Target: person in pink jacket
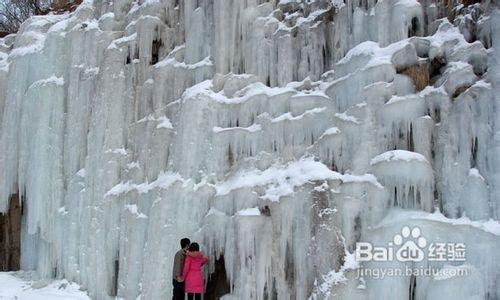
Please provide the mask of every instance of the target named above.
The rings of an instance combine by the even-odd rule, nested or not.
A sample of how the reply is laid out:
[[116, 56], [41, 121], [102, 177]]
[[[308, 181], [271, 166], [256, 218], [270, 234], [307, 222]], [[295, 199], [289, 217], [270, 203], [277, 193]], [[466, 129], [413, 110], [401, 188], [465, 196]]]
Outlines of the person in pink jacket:
[[202, 272], [202, 267], [208, 260], [208, 258], [203, 256], [203, 255], [199, 250], [199, 245], [195, 243], [190, 244], [188, 253], [187, 253], [183, 268], [183, 277], [185, 285], [185, 291], [188, 295], [188, 300], [201, 300], [201, 296], [204, 292], [205, 285]]

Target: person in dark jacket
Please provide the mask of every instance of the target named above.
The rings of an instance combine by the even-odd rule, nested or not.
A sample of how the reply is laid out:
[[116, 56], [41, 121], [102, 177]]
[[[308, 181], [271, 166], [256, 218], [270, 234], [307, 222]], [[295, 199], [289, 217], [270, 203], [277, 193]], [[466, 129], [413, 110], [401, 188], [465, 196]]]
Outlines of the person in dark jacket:
[[180, 240], [181, 249], [174, 255], [174, 260], [172, 276], [173, 290], [173, 295], [172, 300], [185, 300], [184, 283], [184, 279], [182, 275], [185, 258], [190, 245], [190, 241], [187, 237]]

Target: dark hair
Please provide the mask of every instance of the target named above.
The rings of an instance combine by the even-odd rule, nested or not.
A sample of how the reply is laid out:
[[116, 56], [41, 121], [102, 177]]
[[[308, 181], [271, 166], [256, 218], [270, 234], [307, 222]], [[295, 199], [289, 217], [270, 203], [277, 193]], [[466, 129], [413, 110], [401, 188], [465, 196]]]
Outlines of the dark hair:
[[188, 238], [184, 238], [180, 240], [181, 248], [184, 249], [185, 247], [190, 245], [190, 240]]
[[190, 251], [199, 251], [199, 244], [195, 242], [191, 244], [190, 243], [189, 250]]

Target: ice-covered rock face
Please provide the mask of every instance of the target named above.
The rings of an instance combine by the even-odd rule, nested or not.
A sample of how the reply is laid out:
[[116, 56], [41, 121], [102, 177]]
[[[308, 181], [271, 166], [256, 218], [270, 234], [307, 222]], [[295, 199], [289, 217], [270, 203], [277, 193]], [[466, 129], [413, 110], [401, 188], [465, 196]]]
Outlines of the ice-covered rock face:
[[[500, 298], [498, 257], [500, 202], [500, 136], [498, 106], [500, 14], [490, 2], [457, 4], [453, 2], [401, 0], [365, 1], [190, 0], [184, 1], [84, 1], [74, 13], [30, 18], [17, 34], [0, 39], [0, 211], [7, 212], [11, 194], [19, 194], [23, 200], [21, 266], [45, 277], [63, 277], [80, 283], [93, 298], [164, 299], [171, 297], [171, 266], [179, 239], [186, 236], [199, 242], [210, 261], [206, 273], [210, 298], [224, 295], [225, 299], [383, 299]], [[442, 269], [470, 269], [470, 277], [402, 277], [377, 280], [356, 277], [356, 270], [378, 264], [354, 261], [356, 242], [387, 243], [405, 226], [418, 226], [428, 240], [445, 241], [447, 237], [470, 246], [468, 261], [460, 265], [429, 264]]]

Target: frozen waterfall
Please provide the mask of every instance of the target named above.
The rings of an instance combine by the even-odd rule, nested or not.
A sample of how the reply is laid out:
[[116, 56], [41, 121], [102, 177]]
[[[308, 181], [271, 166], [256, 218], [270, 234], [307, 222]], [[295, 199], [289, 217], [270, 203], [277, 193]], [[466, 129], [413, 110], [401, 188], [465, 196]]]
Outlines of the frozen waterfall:
[[[500, 299], [500, 71], [500, 11], [491, 0], [476, 1], [392, 0], [86, 0], [73, 12], [32, 17], [24, 23], [18, 33], [0, 38], [0, 212], [7, 214], [20, 205], [20, 267], [44, 278], [65, 279], [79, 283], [93, 299], [167, 299], [172, 296], [171, 269], [179, 239], [185, 236], [199, 242], [210, 261], [206, 271], [208, 299]], [[409, 242], [432, 251], [433, 244], [465, 245], [466, 257], [453, 260], [358, 260], [355, 254], [359, 241], [380, 247], [404, 245]], [[427, 276], [359, 276], [361, 271], [408, 267], [440, 271]], [[448, 275], [458, 270], [468, 273], [464, 276]]]

